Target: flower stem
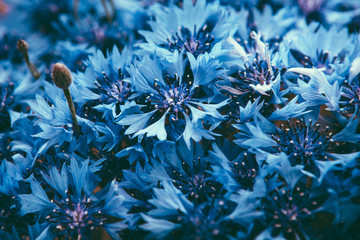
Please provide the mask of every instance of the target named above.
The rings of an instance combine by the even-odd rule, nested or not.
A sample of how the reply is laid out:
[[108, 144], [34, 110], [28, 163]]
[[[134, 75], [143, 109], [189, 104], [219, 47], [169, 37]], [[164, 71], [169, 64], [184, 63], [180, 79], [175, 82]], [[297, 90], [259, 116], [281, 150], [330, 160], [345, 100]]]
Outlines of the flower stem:
[[32, 63], [29, 58], [28, 51], [28, 45], [25, 40], [20, 39], [17, 44], [17, 49], [19, 50], [23, 57], [26, 64], [32, 75], [36, 80], [40, 78], [40, 74], [35, 64]]
[[73, 122], [75, 134], [79, 136], [80, 135], [80, 131], [76, 116], [76, 113], [74, 105], [70, 92], [71, 91], [67, 88], [68, 89], [63, 89], [63, 91], [67, 101], [71, 114]]

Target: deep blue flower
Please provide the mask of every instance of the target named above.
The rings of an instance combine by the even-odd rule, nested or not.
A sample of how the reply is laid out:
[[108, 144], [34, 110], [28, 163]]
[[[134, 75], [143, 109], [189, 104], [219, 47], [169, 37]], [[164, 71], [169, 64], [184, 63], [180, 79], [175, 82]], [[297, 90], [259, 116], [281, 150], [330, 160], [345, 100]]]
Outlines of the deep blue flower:
[[[241, 150], [236, 148], [236, 147], [229, 144], [228, 148], [231, 146], [231, 153], [227, 151], [227, 152], [223, 151], [227, 148], [221, 150], [217, 145], [213, 145], [213, 152], [211, 153], [212, 157], [208, 159], [210, 159], [214, 166], [212, 166], [213, 171], [211, 173], [215, 178], [219, 182], [221, 182], [228, 193], [232, 193], [236, 192], [241, 189], [246, 190], [252, 190], [256, 180], [256, 178], [259, 174], [259, 167], [254, 154], [247, 152], [241, 152]], [[224, 154], [231, 154], [228, 157]]]
[[80, 107], [80, 115], [95, 122], [99, 122], [102, 121], [102, 117], [106, 120], [112, 121], [126, 107], [132, 93], [131, 84], [126, 69], [131, 59], [132, 53], [126, 49], [124, 49], [121, 55], [116, 45], [112, 52], [108, 53], [108, 57], [105, 57], [103, 53], [98, 50], [96, 54], [88, 59], [85, 64], [86, 65], [86, 69], [84, 73], [80, 72], [75, 76], [75, 83], [78, 89], [74, 91], [75, 101]]
[[229, 213], [229, 206], [225, 205], [225, 201], [215, 201], [211, 204], [207, 205], [196, 205], [191, 202], [177, 189], [170, 183], [165, 181], [163, 184], [165, 189], [154, 189], [155, 197], [148, 201], [156, 207], [147, 214], [143, 214], [142, 216], [146, 223], [141, 226], [141, 228], [152, 232], [151, 238], [172, 239], [228, 239], [235, 234], [239, 226], [233, 223], [229, 223], [227, 218], [226, 218]]
[[331, 0], [327, 1], [321, 0], [277, 0], [273, 2], [297, 6], [299, 11], [304, 17], [308, 23], [314, 21], [319, 22], [326, 26], [333, 25], [345, 25], [352, 21], [355, 17], [359, 15], [359, 4], [351, 0], [347, 1], [347, 0], [343, 1]]
[[[237, 140], [234, 141], [241, 146], [256, 149], [260, 151], [264, 150], [272, 154], [276, 148], [278, 152], [284, 152], [288, 157], [292, 165], [297, 165], [304, 166], [307, 171], [314, 173], [319, 177], [320, 172], [321, 161], [327, 161], [337, 159], [336, 154], [350, 154], [358, 149], [356, 144], [351, 144], [357, 142], [355, 131], [353, 124], [357, 124], [357, 121], [350, 123], [341, 131], [337, 133], [332, 132], [329, 128], [320, 124], [316, 124], [311, 121], [298, 120], [294, 122], [289, 120], [284, 124], [280, 124], [280, 128], [272, 127], [264, 128], [266, 132], [260, 129], [259, 125], [254, 126], [250, 124], [246, 124], [246, 126], [241, 126], [237, 125], [236, 127], [241, 130]], [[348, 138], [351, 134], [355, 139]]]
[[49, 173], [43, 173], [42, 176], [49, 187], [53, 189], [51, 194], [45, 192], [43, 187], [35, 180], [31, 182], [32, 194], [23, 194], [19, 195], [22, 205], [21, 212], [22, 216], [31, 213], [39, 213], [44, 217], [43, 220], [47, 222], [48, 226], [42, 233], [43, 237], [50, 238], [60, 237], [67, 238], [92, 238], [92, 231], [97, 231], [102, 228], [106, 230], [112, 237], [116, 238], [116, 231], [122, 230], [126, 225], [120, 222], [127, 210], [122, 205], [124, 199], [115, 192], [115, 186], [113, 182], [105, 191], [93, 195], [93, 191], [96, 186], [96, 181], [89, 169], [88, 160], [79, 165], [76, 160], [72, 160], [69, 167], [63, 165], [60, 171], [53, 167], [49, 171]]
[[354, 37], [347, 33], [346, 29], [338, 30], [335, 26], [327, 30], [323, 26], [313, 23], [308, 26], [290, 31], [285, 38], [291, 41], [290, 46], [291, 57], [297, 61], [292, 63], [294, 67], [297, 64], [310, 68], [314, 67], [319, 69], [328, 74], [332, 74], [336, 69], [336, 64], [344, 63], [346, 54], [350, 54], [354, 49]]
[[171, 59], [172, 52], [177, 51], [183, 51], [186, 53], [192, 53], [195, 57], [206, 52], [211, 53], [215, 56], [219, 54], [218, 50], [212, 52], [213, 49], [221, 47], [223, 41], [230, 35], [231, 27], [228, 14], [218, 3], [207, 3], [203, 0], [197, 1], [194, 5], [192, 0], [185, 0], [183, 3], [183, 8], [179, 8], [175, 4], [171, 4], [168, 8], [156, 10], [154, 15], [155, 19], [149, 22], [152, 31], [147, 31], [141, 30], [140, 32], [145, 38], [147, 42], [139, 46], [152, 54], [155, 50], [160, 55]]
[[14, 173], [12, 167], [4, 161], [0, 165], [0, 230], [0, 239], [12, 239], [16, 238], [15, 236], [28, 235], [28, 225], [32, 223], [33, 219], [31, 216], [20, 218], [20, 205], [16, 199], [19, 193], [27, 193], [29, 189], [26, 183], [22, 182], [20, 178]]
[[[243, 108], [249, 104], [263, 100], [267, 106], [265, 110], [262, 110], [262, 112], [269, 113], [273, 110], [272, 106], [268, 106], [271, 101], [274, 102], [277, 94], [276, 89], [276, 85], [280, 85], [281, 75], [284, 71], [280, 71], [278, 68], [271, 66], [271, 70], [266, 60], [261, 60], [259, 61], [255, 60], [251, 63], [245, 63], [245, 70], [241, 70], [236, 74], [234, 74], [234, 77], [229, 77], [229, 85], [219, 85], [220, 90], [225, 94], [230, 96], [233, 100], [233, 105], [235, 102], [235, 116], [239, 108]], [[238, 114], [240, 114], [241, 110]]]
[[85, 69], [84, 61], [91, 55], [95, 53], [95, 47], [90, 47], [86, 44], [75, 44], [68, 41], [58, 41], [56, 44], [43, 52], [38, 56], [38, 60], [43, 64], [44, 68], [44, 74], [46, 74], [47, 80], [51, 81], [51, 68], [54, 62], [63, 62], [70, 70], [75, 72], [78, 71], [84, 71]]
[[180, 136], [172, 137], [170, 131], [176, 124], [178, 129], [184, 129], [182, 135], [189, 148], [190, 146], [190, 138], [200, 142], [203, 137], [207, 139], [214, 139], [213, 134], [210, 130], [204, 129], [200, 120], [209, 120], [210, 124], [225, 118], [216, 110], [227, 104], [228, 100], [220, 102], [211, 102], [211, 91], [209, 88], [214, 80], [222, 73], [219, 62], [210, 58], [207, 54], [200, 56], [196, 59], [189, 53], [188, 55], [190, 62], [190, 71], [186, 73], [186, 61], [183, 60], [182, 54], [176, 51], [173, 55], [172, 63], [162, 62], [157, 58], [152, 59], [146, 55], [141, 61], [137, 61], [130, 68], [131, 79], [134, 91], [134, 95], [138, 97], [139, 106], [143, 113], [120, 116], [118, 123], [121, 125], [130, 125], [124, 134], [134, 134], [134, 136], [141, 136], [146, 135], [149, 137], [156, 136], [160, 140], [165, 140], [170, 136], [173, 140]]
[[255, 48], [256, 41], [251, 37], [250, 33], [254, 31], [258, 33], [262, 41], [269, 45], [269, 49], [274, 51], [278, 51], [278, 47], [287, 31], [293, 26], [296, 20], [296, 13], [294, 8], [287, 7], [281, 8], [276, 14], [269, 5], [265, 5], [261, 12], [257, 8], [252, 8], [249, 10], [243, 8], [239, 11], [232, 14], [232, 21], [239, 26], [232, 39], [231, 38], [227, 40], [229, 43], [237, 45], [238, 44], [243, 47], [246, 53], [250, 53], [254, 52]]
[[359, 164], [359, 159], [358, 157], [349, 163], [352, 163], [345, 165], [340, 168], [335, 169], [327, 174], [324, 181], [327, 181], [327, 186], [336, 192], [338, 199], [340, 203], [339, 208], [339, 212], [333, 224], [333, 229], [327, 234], [330, 235], [334, 234], [335, 236], [341, 233], [345, 236], [351, 238], [357, 234], [357, 223], [359, 220], [359, 214], [360, 209], [359, 198], [360, 197], [359, 192], [359, 181], [360, 177]]
[[352, 62], [350, 67], [348, 71], [346, 71], [347, 78], [342, 84], [341, 92], [341, 96], [339, 100], [340, 112], [343, 115], [348, 119], [354, 114], [359, 115], [359, 79], [360, 79], [359, 72], [360, 71], [359, 67], [360, 65], [359, 58], [355, 58]]
[[347, 82], [349, 81], [344, 82], [344, 84], [342, 90], [342, 94], [340, 100], [340, 105], [342, 114], [343, 114], [348, 118], [353, 114], [354, 114], [358, 115], [360, 99], [360, 78], [358, 77], [354, 79], [353, 79], [351, 83]]
[[293, 189], [286, 187], [275, 189], [269, 192], [268, 196], [262, 199], [262, 205], [266, 220], [270, 226], [271, 232], [271, 236], [274, 237], [279, 235], [291, 239], [299, 238], [304, 239], [309, 238], [307, 229], [311, 223], [311, 219], [313, 218], [316, 211], [322, 204], [312, 198], [308, 190], [302, 186], [298, 186]]
[[303, 170], [303, 166], [292, 167], [286, 156], [279, 156], [275, 167], [271, 166], [267, 171], [271, 174], [266, 177], [258, 180], [254, 187], [254, 194], [258, 197], [261, 202], [261, 208], [264, 214], [263, 225], [263, 232], [258, 236], [262, 238], [274, 238], [279, 236], [283, 238], [292, 239], [302, 239], [313, 238], [319, 233], [316, 229], [316, 217], [327, 217], [331, 219], [336, 212], [333, 205], [335, 198], [333, 194], [329, 193], [317, 183], [309, 181], [309, 174]]
[[[148, 168], [147, 166], [148, 175], [142, 177], [151, 182], [156, 183], [163, 180], [171, 181], [174, 186], [178, 189], [191, 201], [195, 203], [201, 203], [206, 201], [210, 198], [215, 198], [216, 196], [221, 194], [221, 185], [212, 179], [209, 173], [211, 166], [210, 162], [206, 156], [206, 147], [204, 146], [204, 150], [197, 142], [188, 149], [184, 143], [181, 141], [169, 149], [165, 148], [164, 156], [161, 163], [157, 162], [156, 158]], [[157, 155], [162, 150], [156, 149]]]
[[14, 197], [17, 195], [19, 186], [17, 181], [10, 176], [6, 170], [6, 167], [4, 163], [1, 163], [0, 168], [1, 175], [0, 182], [0, 226], [1, 224], [0, 231], [0, 236], [4, 236], [6, 234], [3, 232], [11, 232], [12, 225], [16, 223], [17, 214], [17, 210], [15, 204]]
[[61, 36], [67, 36], [67, 40], [72, 42], [74, 44], [81, 44], [85, 45], [89, 47], [96, 47], [96, 49], [100, 49], [105, 55], [108, 51], [112, 51], [114, 46], [121, 50], [127, 45], [131, 38], [135, 38], [133, 37], [131, 32], [126, 30], [120, 20], [115, 19], [111, 24], [107, 21], [101, 20], [101, 17], [88, 16], [80, 20], [76, 21], [73, 16], [67, 15], [62, 15], [59, 20], [61, 22], [58, 27], [58, 31], [62, 33]]
[[[245, 49], [233, 39], [230, 42], [234, 47], [231, 53], [240, 57], [237, 61], [231, 62], [232, 66], [229, 72], [229, 76], [224, 80], [216, 82], [218, 89], [225, 95], [230, 96], [233, 101], [229, 105], [230, 115], [236, 119], [244, 119], [249, 120], [258, 112], [267, 117], [274, 111], [278, 111], [280, 106], [285, 107], [290, 104], [285, 96], [289, 93], [283, 81], [283, 76], [286, 71], [283, 60], [281, 58], [282, 52], [273, 53], [269, 48], [261, 39], [261, 35], [253, 31], [250, 34], [251, 39], [254, 41], [251, 49]], [[301, 107], [305, 110], [304, 103]], [[293, 109], [295, 113], [298, 110]], [[279, 116], [280, 118], [285, 116]]]
[[[356, 33], [360, 25], [360, 4], [353, 0], [233, 0], [88, 0], [48, 0], [0, 0], [0, 88], [0, 239], [40, 240], [45, 239], [332, 239], [357, 239], [360, 208], [360, 124], [360, 38]], [[32, 66], [38, 67], [39, 74], [29, 74]], [[20, 37], [28, 42], [19, 41], [18, 51], [16, 44]], [[56, 61], [53, 75], [50, 71]]]
[[[73, 128], [74, 127], [69, 107], [61, 90], [52, 84], [45, 82], [44, 85], [45, 91], [44, 98], [38, 94], [36, 94], [36, 100], [30, 100], [26, 103], [29, 103], [32, 113], [26, 117], [35, 117], [34, 124], [40, 127], [41, 130], [32, 137], [38, 137], [45, 140], [43, 144], [38, 150], [38, 154], [44, 152], [50, 147], [57, 144], [61, 145], [65, 142], [71, 142], [79, 147], [77, 150], [81, 152], [88, 151], [90, 143], [98, 137], [98, 133], [93, 122], [87, 119], [85, 115], [84, 119], [78, 115], [76, 116], [81, 129], [80, 135], [77, 135]], [[75, 88], [72, 84], [71, 89]], [[76, 141], [72, 142], [74, 138]], [[75, 93], [75, 90], [71, 91]]]

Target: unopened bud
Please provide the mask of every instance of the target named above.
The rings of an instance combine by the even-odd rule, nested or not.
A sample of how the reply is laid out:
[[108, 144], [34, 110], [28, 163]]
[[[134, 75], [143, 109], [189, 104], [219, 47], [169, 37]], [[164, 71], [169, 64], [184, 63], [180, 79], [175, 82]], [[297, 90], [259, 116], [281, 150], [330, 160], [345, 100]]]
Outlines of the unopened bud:
[[60, 88], [63, 89], [68, 89], [72, 82], [71, 72], [70, 71], [64, 64], [60, 63], [56, 63], [53, 67], [52, 72], [52, 77], [55, 85]]
[[69, 86], [71, 85], [72, 81], [71, 73], [70, 71], [64, 64], [60, 63], [56, 63], [53, 67], [52, 72], [52, 77], [55, 85], [63, 90], [65, 96], [70, 110], [73, 121], [74, 129], [75, 133], [79, 136], [80, 132], [79, 126], [77, 121], [75, 107], [70, 93]]
[[21, 39], [17, 42], [17, 49], [24, 55], [28, 55], [28, 51], [29, 47], [26, 41], [25, 41]]
[[17, 48], [22, 55], [27, 66], [34, 78], [36, 79], [40, 78], [40, 73], [39, 73], [37, 68], [34, 63], [33, 63], [30, 61], [28, 52], [29, 46], [26, 41], [25, 41], [21, 39], [17, 42]]

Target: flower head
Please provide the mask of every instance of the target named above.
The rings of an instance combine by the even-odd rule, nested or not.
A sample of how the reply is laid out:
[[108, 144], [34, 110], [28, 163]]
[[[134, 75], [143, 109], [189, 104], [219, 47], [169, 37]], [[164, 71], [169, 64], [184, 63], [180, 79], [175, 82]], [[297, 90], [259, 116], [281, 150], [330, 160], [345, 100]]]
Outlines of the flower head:
[[290, 189], [285, 187], [281, 189], [275, 189], [269, 192], [267, 197], [262, 199], [262, 207], [271, 229], [271, 235], [274, 236], [282, 235], [283, 237], [292, 239], [297, 237], [302, 238], [306, 237], [306, 232], [304, 232], [305, 226], [310, 222], [315, 210], [321, 206], [316, 200], [312, 199], [308, 190], [302, 186], [298, 186], [294, 189]]
[[[211, 156], [209, 159], [213, 164], [212, 168], [213, 170], [211, 173], [218, 182], [221, 182], [229, 194], [239, 191], [240, 189], [247, 190], [252, 190], [256, 180], [259, 174], [259, 167], [254, 154], [247, 152], [241, 152], [239, 148], [230, 144], [225, 142], [222, 150], [217, 145], [213, 145], [213, 152], [211, 152]], [[226, 151], [225, 152], [226, 148], [231, 146], [232, 152], [230, 153]], [[228, 153], [228, 156], [224, 155]]]
[[[153, 166], [148, 168], [149, 174], [148, 178], [152, 180], [154, 183], [165, 178], [171, 182], [178, 189], [191, 201], [197, 203], [201, 203], [206, 202], [209, 198], [213, 198], [217, 195], [221, 193], [221, 185], [212, 179], [208, 172], [211, 168], [211, 164], [207, 159], [203, 150], [197, 142], [189, 149], [186, 148], [184, 143], [180, 144], [177, 143], [172, 149], [167, 149], [167, 152], [162, 160], [162, 164], [153, 161]], [[160, 150], [158, 150], [158, 155]]]
[[149, 22], [152, 31], [147, 31], [141, 30], [140, 33], [146, 38], [147, 43], [139, 45], [145, 50], [152, 53], [155, 50], [168, 59], [174, 51], [182, 51], [185, 53], [190, 53], [196, 57], [200, 54], [207, 52], [211, 52], [215, 45], [225, 39], [229, 35], [229, 31], [231, 27], [228, 14], [226, 14], [224, 9], [216, 3], [206, 3], [206, 1], [200, 0], [193, 4], [192, 0], [185, 0], [182, 8], [177, 7], [173, 2], [166, 10], [155, 11], [155, 20]]
[[112, 51], [115, 45], [120, 51], [125, 47], [133, 36], [131, 32], [126, 30], [123, 25], [119, 23], [123, 19], [116, 19], [110, 25], [108, 21], [101, 20], [100, 16], [88, 16], [78, 21], [75, 21], [72, 16], [66, 15], [67, 16], [62, 16], [59, 20], [62, 27], [57, 29], [61, 34], [65, 36], [69, 36], [68, 39], [70, 41], [74, 44], [81, 44], [85, 45], [89, 47], [96, 47], [96, 49], [100, 49], [105, 55], [108, 51]]
[[294, 165], [314, 166], [314, 160], [322, 160], [328, 158], [327, 153], [334, 151], [332, 142], [335, 142], [332, 138], [333, 132], [328, 128], [324, 131], [320, 131], [320, 124], [307, 124], [303, 121], [298, 121], [294, 123], [288, 123], [287, 126], [285, 124], [281, 124], [278, 132], [271, 137], [280, 145], [281, 151], [286, 153], [290, 158], [290, 162]]
[[239, 226], [234, 223], [228, 223], [226, 218], [229, 213], [229, 210], [223, 201], [214, 201], [213, 204], [194, 205], [192, 202], [188, 201], [184, 195], [170, 183], [164, 182], [164, 189], [154, 189], [155, 195], [149, 202], [153, 204], [156, 208], [152, 210], [147, 214], [143, 214], [142, 216], [146, 223], [141, 226], [141, 228], [152, 232], [152, 236], [156, 236], [158, 238], [165, 239], [211, 239], [213, 238], [226, 239], [235, 233], [231, 230]]
[[[35, 180], [31, 182], [32, 194], [23, 194], [19, 195], [22, 205], [21, 211], [22, 215], [39, 212], [46, 218], [42, 219], [48, 223], [48, 229], [42, 233], [48, 237], [54, 235], [66, 238], [91, 238], [93, 232], [103, 228], [107, 230], [110, 235], [123, 228], [125, 224], [117, 223], [111, 223], [109, 218], [113, 217], [118, 220], [127, 211], [121, 206], [124, 198], [117, 196], [114, 190], [115, 185], [110, 183], [109, 190], [103, 195], [96, 195], [92, 193], [95, 187], [96, 180], [90, 171], [89, 166], [87, 161], [80, 165], [73, 159], [71, 161], [69, 169], [64, 164], [59, 172], [54, 166], [49, 171], [49, 175], [42, 173], [43, 178], [49, 187], [53, 189], [53, 194], [47, 195], [42, 186]], [[115, 203], [116, 209], [113, 208]]]
[[[168, 135], [166, 127], [168, 121], [181, 124], [184, 130], [183, 135], [186, 143], [190, 148], [190, 137], [198, 141], [203, 137], [208, 139], [212, 139], [210, 131], [203, 129], [199, 124], [199, 119], [207, 119], [207, 116], [211, 116], [210, 122], [223, 119], [223, 117], [217, 110], [226, 104], [228, 100], [218, 103], [206, 102], [210, 95], [210, 87], [213, 81], [221, 71], [218, 67], [220, 62], [212, 59], [206, 54], [195, 59], [192, 55], [188, 54], [190, 61], [190, 71], [186, 73], [186, 61], [183, 60], [182, 55], [176, 51], [173, 55], [173, 59], [171, 63], [165, 62], [160, 62], [158, 58], [151, 59], [147, 56], [140, 61], [135, 63], [130, 70], [134, 92], [134, 96], [138, 96], [137, 101], [140, 106], [143, 113], [120, 116], [118, 123], [121, 125], [131, 125], [125, 133], [138, 135], [157, 136], [159, 140], [165, 140]], [[212, 70], [208, 71], [210, 66], [212, 66]]]
[[111, 53], [110, 51], [107, 58], [100, 50], [94, 56], [89, 58], [86, 63], [86, 69], [84, 73], [81, 72], [77, 73], [74, 81], [78, 88], [78, 91], [74, 91], [74, 96], [75, 100], [81, 108], [80, 113], [81, 116], [96, 122], [101, 122], [101, 115], [103, 115], [106, 120], [112, 121], [122, 110], [129, 101], [132, 93], [131, 84], [126, 69], [132, 57], [132, 53], [128, 49], [124, 49], [121, 55], [116, 45]]

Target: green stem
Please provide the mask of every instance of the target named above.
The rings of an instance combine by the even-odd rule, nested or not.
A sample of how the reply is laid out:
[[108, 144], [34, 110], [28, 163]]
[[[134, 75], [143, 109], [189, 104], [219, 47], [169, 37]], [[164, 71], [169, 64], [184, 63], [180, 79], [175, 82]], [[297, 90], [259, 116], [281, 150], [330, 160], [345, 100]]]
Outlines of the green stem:
[[67, 100], [68, 105], [70, 110], [73, 122], [74, 128], [76, 135], [80, 136], [80, 131], [76, 116], [76, 113], [73, 101], [71, 96], [70, 91], [69, 89], [63, 89], [64, 94]]

